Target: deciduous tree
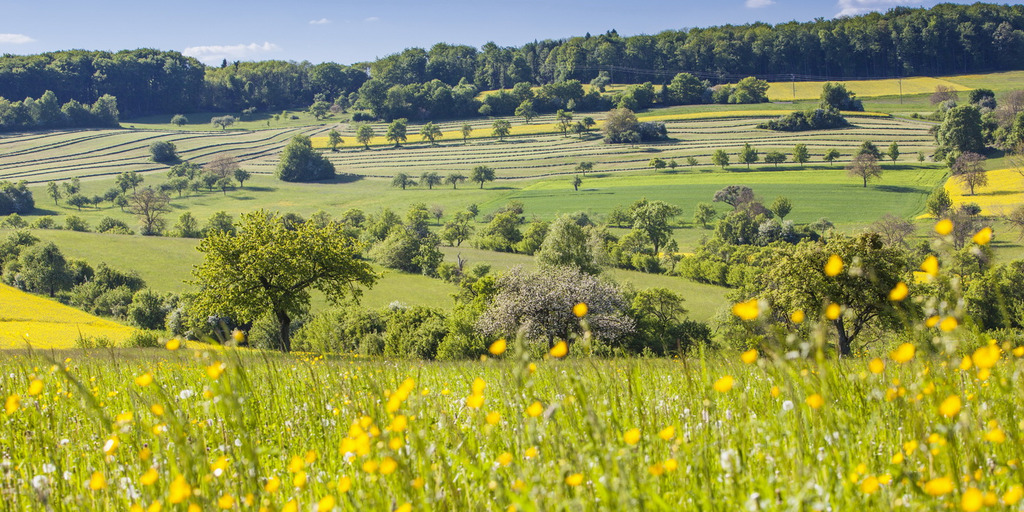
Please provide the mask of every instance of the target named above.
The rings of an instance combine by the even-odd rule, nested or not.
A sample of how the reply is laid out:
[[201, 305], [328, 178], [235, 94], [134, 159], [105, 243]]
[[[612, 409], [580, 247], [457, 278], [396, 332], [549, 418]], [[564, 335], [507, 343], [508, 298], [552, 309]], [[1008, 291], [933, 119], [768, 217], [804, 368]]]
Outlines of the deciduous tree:
[[863, 186], [866, 187], [869, 180], [881, 178], [882, 172], [881, 168], [878, 164], [876, 158], [868, 152], [858, 154], [850, 164], [846, 168], [850, 177], [857, 177], [863, 179]]

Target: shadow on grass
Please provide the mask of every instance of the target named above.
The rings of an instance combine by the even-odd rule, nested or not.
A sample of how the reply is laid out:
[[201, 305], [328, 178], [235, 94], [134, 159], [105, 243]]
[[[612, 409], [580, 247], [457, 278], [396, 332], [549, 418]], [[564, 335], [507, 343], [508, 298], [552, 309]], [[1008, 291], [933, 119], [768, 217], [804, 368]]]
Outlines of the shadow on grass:
[[59, 211], [46, 209], [36, 207], [30, 212], [26, 215], [36, 215], [40, 216], [53, 215], [58, 215]]
[[903, 186], [887, 185], [876, 185], [870, 188], [885, 192], [900, 193], [924, 193], [924, 191], [918, 188], [914, 187]]
[[247, 191], [258, 192], [273, 192], [277, 190], [277, 187], [257, 186], [247, 186], [242, 188]]

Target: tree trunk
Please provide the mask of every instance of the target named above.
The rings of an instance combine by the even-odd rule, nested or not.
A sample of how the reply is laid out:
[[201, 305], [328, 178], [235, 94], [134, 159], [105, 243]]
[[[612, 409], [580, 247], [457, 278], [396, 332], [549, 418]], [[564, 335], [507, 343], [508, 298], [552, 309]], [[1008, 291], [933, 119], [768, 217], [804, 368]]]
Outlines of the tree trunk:
[[280, 325], [280, 349], [287, 354], [291, 350], [290, 335], [290, 327], [291, 319], [285, 310], [279, 310], [275, 312]]
[[844, 326], [843, 319], [840, 318], [834, 321], [837, 331], [838, 336], [837, 343], [837, 347], [840, 357], [847, 357], [852, 355], [851, 345], [850, 340]]

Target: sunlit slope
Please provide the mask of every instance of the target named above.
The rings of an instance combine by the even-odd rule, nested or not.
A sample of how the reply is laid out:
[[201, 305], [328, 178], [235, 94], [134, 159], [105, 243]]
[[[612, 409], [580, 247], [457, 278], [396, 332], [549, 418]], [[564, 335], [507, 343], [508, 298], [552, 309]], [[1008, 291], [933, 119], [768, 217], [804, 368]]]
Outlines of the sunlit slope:
[[134, 329], [117, 323], [94, 316], [52, 300], [26, 293], [6, 285], [0, 285], [0, 348], [4, 349], [32, 347], [36, 349], [65, 348], [72, 348], [80, 337], [87, 337], [91, 338], [104, 337], [118, 345], [131, 335]]

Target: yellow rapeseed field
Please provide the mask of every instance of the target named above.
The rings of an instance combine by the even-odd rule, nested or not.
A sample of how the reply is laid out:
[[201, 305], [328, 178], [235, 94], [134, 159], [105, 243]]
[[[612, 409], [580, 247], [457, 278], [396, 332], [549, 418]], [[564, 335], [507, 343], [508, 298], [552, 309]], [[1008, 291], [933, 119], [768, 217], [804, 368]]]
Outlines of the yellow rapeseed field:
[[104, 337], [115, 343], [119, 344], [133, 333], [134, 329], [117, 323], [94, 316], [55, 301], [29, 294], [5, 285], [0, 285], [0, 349], [23, 348], [29, 343], [34, 348], [73, 348], [79, 336], [94, 337]]
[[945, 187], [955, 205], [963, 203], [973, 202], [981, 206], [983, 215], [997, 215], [1005, 213], [1017, 206], [1024, 204], [1024, 177], [1015, 169], [1001, 169], [988, 171], [988, 185], [981, 187], [977, 187], [974, 195], [969, 195], [969, 189], [953, 177], [946, 181]]
[[[946, 79], [927, 77], [903, 78], [905, 79], [861, 80], [842, 81], [848, 90], [855, 93], [859, 98], [865, 98], [885, 96], [898, 96], [902, 91], [902, 95], [929, 94], [935, 91], [936, 87], [942, 85], [958, 91], [968, 91], [972, 89]], [[768, 98], [772, 101], [812, 100], [820, 97], [824, 81], [809, 81], [807, 82], [769, 82]]]

